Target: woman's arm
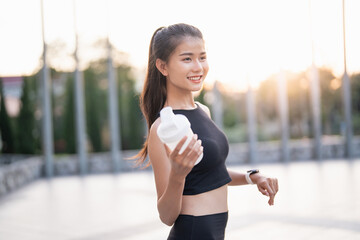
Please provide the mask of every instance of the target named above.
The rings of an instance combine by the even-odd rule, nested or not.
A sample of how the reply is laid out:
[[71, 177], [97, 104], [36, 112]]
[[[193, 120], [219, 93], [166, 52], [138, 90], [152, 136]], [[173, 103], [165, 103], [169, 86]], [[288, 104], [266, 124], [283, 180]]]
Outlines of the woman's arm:
[[[264, 176], [259, 173], [254, 174], [250, 175], [250, 178], [253, 183], [257, 185], [259, 191], [264, 195], [270, 197], [269, 202], [268, 200], [269, 205], [274, 205], [274, 198], [278, 191], [278, 180], [275, 178], [269, 178]], [[245, 185], [248, 184], [245, 177], [246, 174], [242, 173], [239, 173], [228, 169], [228, 172], [232, 180], [229, 184], [231, 186]]]
[[160, 121], [156, 121], [150, 130], [148, 146], [149, 156], [153, 169], [155, 178], [158, 200], [157, 205], [160, 218], [163, 223], [170, 226], [173, 224], [180, 213], [182, 204], [182, 198], [185, 181], [185, 178], [193, 167], [198, 157], [202, 152], [201, 141], [197, 139], [197, 135], [195, 135], [183, 153], [179, 155], [179, 150], [187, 138], [183, 138], [172, 152], [161, 142], [157, 135], [156, 131]]
[[233, 186], [246, 185], [248, 184], [245, 177], [245, 174], [243, 173], [236, 172], [228, 169], [228, 172], [232, 180], [229, 184], [229, 186]]

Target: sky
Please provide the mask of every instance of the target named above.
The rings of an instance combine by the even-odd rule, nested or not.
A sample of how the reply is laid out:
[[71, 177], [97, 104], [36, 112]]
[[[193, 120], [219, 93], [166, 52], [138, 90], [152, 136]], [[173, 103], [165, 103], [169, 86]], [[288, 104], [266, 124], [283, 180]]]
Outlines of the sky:
[[[333, 69], [335, 75], [340, 77], [343, 72], [342, 0], [224, 0], [220, 1], [208, 0], [185, 0], [179, 1], [162, 0], [43, 0], [44, 8], [45, 43], [63, 42], [66, 46], [51, 59], [47, 59], [51, 65], [61, 70], [74, 71], [74, 61], [72, 57], [75, 47], [75, 30], [78, 34], [79, 44], [79, 57], [83, 67], [88, 61], [97, 57], [99, 53], [92, 46], [97, 39], [108, 37], [115, 48], [127, 54], [129, 63], [134, 66], [137, 80], [142, 82], [147, 64], [149, 42], [154, 31], [159, 27], [181, 22], [192, 24], [201, 30], [205, 39], [210, 71], [206, 80], [209, 84], [219, 81], [232, 89], [245, 89], [249, 84], [255, 87], [269, 76], [282, 70], [288, 70], [296, 72], [306, 70], [313, 62], [320, 67], [325, 66]], [[42, 45], [41, 0], [0, 0], [0, 76], [8, 76], [29, 75], [41, 68]], [[360, 72], [360, 9], [360, 0], [345, 0], [346, 24], [347, 69], [349, 73]]]

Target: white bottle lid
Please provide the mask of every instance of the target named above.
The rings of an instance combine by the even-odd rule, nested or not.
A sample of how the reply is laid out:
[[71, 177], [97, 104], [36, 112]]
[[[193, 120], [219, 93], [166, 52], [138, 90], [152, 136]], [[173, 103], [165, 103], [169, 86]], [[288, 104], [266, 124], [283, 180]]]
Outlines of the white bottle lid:
[[166, 143], [173, 142], [181, 140], [181, 138], [187, 134], [191, 125], [187, 118], [184, 115], [178, 114], [175, 115], [171, 107], [165, 107], [160, 111], [161, 123], [157, 129], [157, 133], [162, 142]]

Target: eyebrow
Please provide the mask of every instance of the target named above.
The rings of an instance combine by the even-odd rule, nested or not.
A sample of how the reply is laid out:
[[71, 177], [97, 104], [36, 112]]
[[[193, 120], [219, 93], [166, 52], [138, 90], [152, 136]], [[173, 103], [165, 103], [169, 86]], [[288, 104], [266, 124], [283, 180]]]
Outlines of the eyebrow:
[[[192, 56], [195, 54], [190, 52], [189, 52], [185, 52], [179, 55], [180, 56], [186, 56], [187, 55]], [[204, 55], [207, 53], [205, 52], [201, 52], [200, 55]]]

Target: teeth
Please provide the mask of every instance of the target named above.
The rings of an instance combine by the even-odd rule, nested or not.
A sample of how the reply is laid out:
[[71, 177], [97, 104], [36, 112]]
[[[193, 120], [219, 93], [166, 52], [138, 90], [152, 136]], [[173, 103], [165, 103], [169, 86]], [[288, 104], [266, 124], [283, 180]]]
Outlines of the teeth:
[[200, 80], [201, 78], [201, 76], [197, 76], [199, 77], [188, 77], [188, 79], [196, 81], [196, 80]]

